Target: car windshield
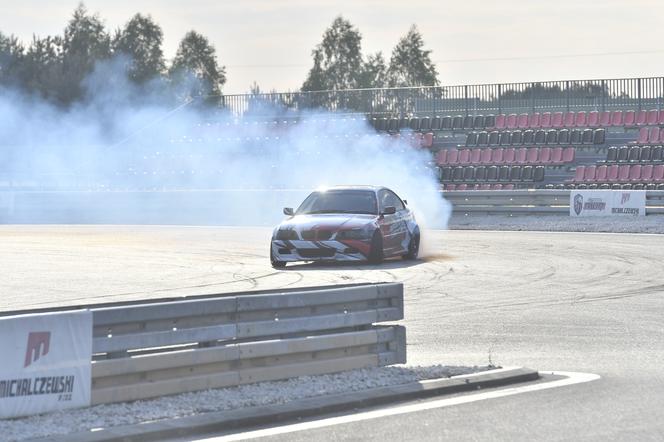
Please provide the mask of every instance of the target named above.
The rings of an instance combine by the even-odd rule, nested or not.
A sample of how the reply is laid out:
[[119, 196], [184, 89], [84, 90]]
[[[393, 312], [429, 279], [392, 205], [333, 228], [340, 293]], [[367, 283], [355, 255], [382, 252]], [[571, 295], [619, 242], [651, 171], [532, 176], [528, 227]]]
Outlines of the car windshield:
[[374, 191], [360, 190], [329, 190], [327, 191], [318, 191], [314, 192], [308, 196], [297, 210], [296, 214], [344, 213], [359, 214], [377, 214], [377, 203]]

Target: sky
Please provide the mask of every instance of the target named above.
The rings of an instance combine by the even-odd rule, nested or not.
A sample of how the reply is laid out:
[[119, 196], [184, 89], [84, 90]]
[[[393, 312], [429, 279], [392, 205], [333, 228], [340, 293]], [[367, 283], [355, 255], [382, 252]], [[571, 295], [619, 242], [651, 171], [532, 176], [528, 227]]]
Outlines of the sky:
[[[215, 47], [220, 64], [226, 66], [227, 81], [222, 90], [227, 94], [248, 92], [251, 84], [256, 81], [262, 90], [292, 91], [300, 88], [312, 64], [311, 52], [322, 39], [323, 32], [339, 14], [349, 20], [361, 31], [364, 55], [382, 51], [388, 61], [393, 47], [413, 23], [417, 25], [437, 67], [441, 85], [534, 81], [662, 76], [664, 72], [664, 1], [658, 0], [463, 0], [201, 0], [86, 0], [85, 4], [90, 11], [98, 13], [110, 29], [121, 27], [136, 13], [149, 14], [163, 28], [165, 57], [173, 58], [179, 41], [191, 28], [205, 35]], [[1, 0], [0, 5], [0, 32], [17, 36], [27, 44], [34, 35], [43, 36], [61, 34], [79, 0], [23, 0], [16, 2]]]

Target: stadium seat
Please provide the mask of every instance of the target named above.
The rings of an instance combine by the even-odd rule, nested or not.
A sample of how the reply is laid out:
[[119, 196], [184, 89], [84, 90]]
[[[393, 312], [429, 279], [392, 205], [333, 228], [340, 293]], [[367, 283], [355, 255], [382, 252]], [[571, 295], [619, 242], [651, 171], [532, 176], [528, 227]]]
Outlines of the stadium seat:
[[581, 136], [581, 140], [582, 144], [593, 144], [594, 140], [594, 130], [592, 129], [585, 129], [584, 131], [583, 129]]
[[575, 112], [567, 112], [564, 114], [563, 121], [563, 126], [566, 127], [571, 128], [576, 126], [575, 118], [576, 116]]
[[517, 120], [517, 128], [522, 129], [527, 129], [529, 126], [529, 116], [527, 113], [523, 113], [518, 115]]
[[660, 145], [656, 146], [653, 146], [651, 150], [651, 154], [650, 161], [655, 162], [660, 162], [664, 161], [664, 148]]
[[499, 183], [495, 184], [492, 185], [492, 190], [501, 190], [503, 189], [503, 185]]
[[536, 112], [534, 113], [529, 115], [528, 120], [528, 127], [531, 129], [536, 129], [540, 127], [540, 114]]
[[509, 129], [516, 129], [517, 127], [517, 114], [509, 114], [506, 119], [506, 128]]
[[502, 130], [500, 129], [505, 129], [506, 125], [506, 118], [504, 114], [500, 114], [495, 117], [495, 122], [494, 127], [497, 129]]
[[573, 147], [568, 147], [563, 149], [562, 155], [562, 159], [563, 163], [571, 163], [574, 161], [575, 157], [575, 148]]
[[636, 142], [640, 144], [644, 144], [648, 142], [649, 135], [649, 131], [647, 127], [643, 127], [639, 129], [639, 132], [637, 137]]
[[510, 183], [503, 185], [503, 189], [501, 190], [513, 190], [514, 188], [514, 184]]
[[652, 180], [653, 170], [653, 165], [643, 165], [641, 171], [641, 181], [648, 182]]
[[653, 170], [652, 181], [656, 182], [657, 183], [664, 182], [664, 165], [654, 165]]
[[629, 179], [630, 169], [630, 165], [619, 165], [618, 181], [623, 182], [627, 181]]
[[545, 144], [546, 142], [546, 131], [544, 130], [537, 130], [535, 133], [535, 138], [534, 140], [535, 144]]
[[545, 172], [545, 168], [542, 166], [538, 166], [533, 168], [533, 181], [537, 182], [541, 182], [544, 180]]
[[647, 124], [648, 116], [648, 112], [645, 110], [640, 110], [636, 112], [635, 121], [635, 125], [638, 126], [643, 126]]
[[459, 152], [457, 149], [453, 148], [448, 150], [447, 157], [447, 164], [451, 165], [455, 165], [458, 164], [459, 160]]
[[554, 164], [558, 165], [563, 163], [562, 156], [563, 158], [563, 148], [561, 147], [554, 147], [551, 152], [551, 163]]
[[653, 109], [649, 111], [648, 112], [646, 124], [649, 125], [657, 125], [659, 120], [659, 113], [657, 109]]
[[606, 130], [604, 129], [595, 129], [593, 135], [593, 144], [597, 145], [602, 144], [604, 144], [606, 139]]
[[436, 157], [436, 164], [440, 165], [444, 165], [448, 163], [447, 162], [448, 149], [442, 149], [437, 152]]
[[609, 111], [602, 111], [599, 116], [599, 126], [602, 127], [608, 127], [612, 125], [612, 113]]
[[481, 164], [486, 165], [492, 164], [492, 149], [486, 148], [481, 150], [480, 161]]
[[456, 182], [461, 181], [463, 181], [464, 168], [462, 167], [454, 167], [452, 171], [452, 180]]
[[541, 114], [539, 127], [546, 129], [551, 128], [551, 117], [552, 117], [550, 112], [545, 112]]
[[623, 123], [624, 127], [632, 127], [635, 125], [635, 121], [636, 113], [634, 110], [629, 110], [624, 112]]
[[459, 153], [459, 164], [464, 165], [470, 164], [470, 150], [468, 149], [462, 149]]
[[570, 140], [570, 131], [567, 129], [562, 129], [558, 131], [558, 143], [561, 144], [569, 144]]
[[516, 152], [515, 148], [508, 148], [504, 149], [504, 155], [503, 153], [504, 163], [507, 164], [512, 164], [515, 162], [516, 156]]
[[520, 166], [512, 166], [510, 169], [509, 176], [509, 180], [512, 181], [519, 181], [521, 180], [521, 176], [522, 170]]
[[487, 168], [487, 180], [490, 181], [496, 181], [498, 178], [498, 167], [496, 166], [491, 166]]
[[621, 111], [613, 111], [611, 114], [611, 126], [615, 127], [618, 126], [623, 126], [623, 112]]
[[607, 174], [608, 170], [608, 168], [606, 165], [602, 165], [597, 167], [595, 175], [595, 181], [598, 182], [602, 182], [606, 181]]
[[498, 180], [504, 182], [509, 180], [510, 171], [510, 167], [508, 166], [501, 166], [499, 170], [499, 175]]
[[495, 127], [495, 116], [491, 114], [484, 116], [484, 128], [490, 129]]
[[583, 181], [587, 182], [591, 182], [595, 181], [596, 167], [597, 166], [592, 165], [585, 167]]
[[447, 130], [452, 129], [452, 117], [450, 116], [443, 116], [441, 119], [441, 129], [443, 130]]
[[642, 166], [640, 165], [632, 165], [630, 168], [629, 177], [629, 181], [640, 181], [641, 177], [641, 170]]
[[524, 166], [523, 168], [522, 166], [521, 180], [526, 181], [532, 181], [533, 179], [533, 167], [531, 166]]
[[585, 172], [585, 166], [580, 165], [576, 167], [574, 176], [572, 180], [574, 182], [581, 182], [584, 180]]
[[480, 190], [491, 190], [491, 186], [492, 185], [488, 184], [485, 183], [480, 185]]
[[485, 129], [486, 126], [485, 121], [485, 117], [481, 115], [476, 115], [474, 118], [473, 122], [473, 126], [477, 129]]
[[534, 136], [535, 134], [533, 130], [524, 130], [522, 140], [523, 144], [533, 144], [534, 142]]
[[410, 122], [410, 118], [404, 117], [403, 117], [399, 119], [399, 129], [408, 129], [409, 127]]
[[531, 165], [533, 164], [537, 164], [539, 161], [539, 155], [540, 151], [539, 148], [534, 147], [532, 148], [527, 149], [526, 162], [526, 163]]
[[570, 135], [569, 144], [574, 144], [572, 145], [581, 144], [582, 141], [581, 132], [581, 131], [577, 129], [574, 129], [570, 131]]
[[429, 117], [422, 117], [420, 120], [420, 126], [419, 130], [423, 132], [425, 132], [431, 130], [431, 118]]
[[399, 119], [397, 118], [390, 118], [388, 124], [388, 131], [391, 132], [398, 132], [399, 130]]
[[433, 134], [432, 132], [428, 132], [424, 134], [423, 134], [421, 146], [425, 148], [431, 148], [433, 145]]
[[607, 181], [611, 182], [615, 182], [618, 180], [619, 170], [619, 166], [617, 165], [612, 165], [608, 167], [607, 174]]
[[554, 129], [546, 131], [546, 144], [557, 144], [558, 140], [558, 131]]
[[595, 128], [599, 126], [600, 126], [600, 117], [599, 112], [595, 111], [592, 111], [588, 113], [586, 122], [586, 126], [591, 128]]
[[580, 111], [576, 113], [575, 124], [576, 127], [582, 127], [582, 128], [587, 126], [587, 115], [585, 111]]
[[472, 166], [468, 166], [463, 168], [463, 180], [466, 181], [473, 181], [475, 177], [475, 168]]
[[552, 114], [551, 127], [554, 128], [562, 128], [563, 126], [563, 113], [561, 112], [555, 112]]
[[664, 109], [660, 110], [659, 109], [658, 116], [658, 124], [660, 125], [664, 125]]
[[524, 147], [522, 148], [517, 149], [516, 154], [516, 163], [519, 164], [525, 164], [527, 161], [527, 157], [528, 149]]
[[409, 124], [409, 128], [414, 131], [416, 131], [420, 130], [420, 125], [421, 121], [420, 118], [414, 117], [413, 116], [410, 120]]
[[640, 155], [639, 157], [641, 162], [648, 162], [651, 160], [652, 148], [651, 146], [642, 146], [640, 149]]
[[431, 119], [431, 130], [433, 131], [437, 131], [441, 129], [442, 125], [442, 120], [440, 116], [436, 116]]
[[494, 146], [499, 145], [500, 137], [500, 132], [496, 131], [490, 131], [488, 139], [488, 143], [490, 146]]
[[523, 135], [522, 131], [518, 130], [514, 130], [511, 134], [510, 139], [510, 144], [513, 145], [519, 145], [523, 144]]
[[624, 162], [628, 161], [629, 157], [629, 147], [627, 146], [621, 146], [618, 150], [617, 161], [620, 162]]
[[478, 133], [476, 132], [471, 132], [467, 134], [465, 146], [476, 146], [478, 141]]
[[487, 171], [485, 166], [479, 166], [475, 168], [475, 180], [481, 182], [486, 181], [486, 175]]
[[613, 146], [612, 146], [608, 148], [606, 162], [608, 163], [612, 163], [617, 161], [618, 149], [617, 147]]
[[463, 128], [466, 129], [473, 129], [474, 123], [474, 117], [469, 115], [467, 115], [463, 117]]
[[552, 149], [548, 147], [542, 147], [539, 152], [539, 163], [544, 164], [548, 164], [552, 162], [551, 159], [551, 154]]
[[446, 184], [445, 186], [445, 190], [450, 191], [455, 191], [456, 189], [456, 185], [454, 184]]
[[[648, 143], [653, 144], [660, 142], [660, 138], [661, 134], [660, 128], [657, 126], [653, 126], [655, 127], [650, 127], [648, 137]], [[645, 127], [641, 129], [647, 129]]]
[[473, 164], [479, 164], [480, 162], [481, 154], [481, 150], [483, 149], [472, 149], [470, 155], [470, 163]]
[[504, 161], [503, 155], [504, 153], [504, 149], [502, 148], [493, 148], [495, 149], [491, 149], [491, 163], [497, 165], [502, 164]]
[[640, 160], [640, 147], [638, 146], [633, 146], [629, 148], [627, 161], [630, 162], [639, 162]]
[[457, 115], [452, 118], [452, 124], [451, 129], [454, 130], [459, 130], [463, 128], [463, 118], [461, 115]]
[[480, 131], [482, 132], [478, 132], [477, 145], [480, 146], [487, 146], [488, 144], [488, 133], [485, 131]]
[[468, 185], [464, 183], [460, 184], [459, 183], [456, 187], [456, 191], [464, 191], [468, 190]]
[[450, 167], [444, 167], [440, 169], [440, 177], [441, 181], [448, 181], [452, 180], [452, 175], [453, 169]]
[[511, 139], [511, 132], [507, 131], [505, 131], [500, 133], [500, 139], [499, 144], [502, 145], [510, 145]]

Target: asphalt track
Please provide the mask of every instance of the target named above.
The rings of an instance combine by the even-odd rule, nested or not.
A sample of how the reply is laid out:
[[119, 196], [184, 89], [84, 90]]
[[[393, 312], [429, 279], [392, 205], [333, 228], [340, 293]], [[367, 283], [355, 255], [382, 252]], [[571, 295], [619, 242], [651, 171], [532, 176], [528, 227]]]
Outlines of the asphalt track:
[[269, 229], [257, 228], [82, 226], [1, 226], [0, 231], [0, 310], [6, 310], [194, 294], [367, 281], [403, 281], [405, 288], [409, 364], [473, 365], [482, 364], [519, 365], [537, 369], [600, 374], [600, 380], [579, 384], [418, 411], [269, 436], [267, 440], [356, 440], [361, 439], [428, 440], [661, 440], [664, 436], [664, 236], [650, 235], [515, 232], [447, 231], [425, 232], [425, 257], [417, 262], [390, 261], [378, 266], [298, 264], [276, 272], [267, 260]]

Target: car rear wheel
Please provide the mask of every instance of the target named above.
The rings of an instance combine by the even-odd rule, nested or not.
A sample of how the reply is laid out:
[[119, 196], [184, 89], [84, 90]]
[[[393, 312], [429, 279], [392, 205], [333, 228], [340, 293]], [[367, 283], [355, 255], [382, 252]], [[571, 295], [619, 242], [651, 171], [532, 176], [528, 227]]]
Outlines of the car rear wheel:
[[420, 239], [420, 233], [417, 229], [413, 234], [410, 241], [407, 253], [402, 255], [402, 258], [406, 260], [413, 260], [417, 259], [419, 253]]
[[373, 264], [377, 264], [383, 261], [384, 257], [383, 246], [383, 240], [382, 235], [379, 230], [376, 230], [373, 235], [371, 242], [371, 248], [369, 256], [368, 261]]
[[270, 258], [271, 264], [273, 268], [283, 268], [286, 266], [286, 262], [278, 260], [274, 255], [272, 248], [272, 246], [270, 246]]

